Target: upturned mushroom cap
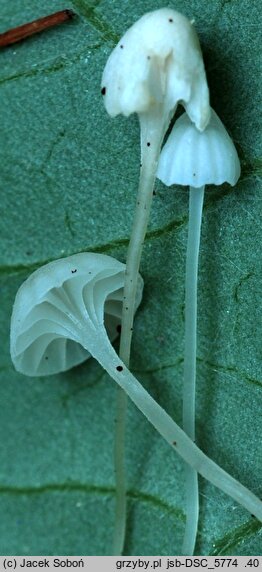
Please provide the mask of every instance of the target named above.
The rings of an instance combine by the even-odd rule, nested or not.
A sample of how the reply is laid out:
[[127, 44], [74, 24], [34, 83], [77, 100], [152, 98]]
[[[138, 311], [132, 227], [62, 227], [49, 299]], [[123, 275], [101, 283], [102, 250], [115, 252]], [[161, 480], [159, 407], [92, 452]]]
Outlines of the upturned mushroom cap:
[[[121, 320], [125, 265], [113, 258], [105, 255], [92, 253], [81, 253], [63, 259], [59, 259], [38, 269], [22, 284], [16, 295], [11, 320], [10, 348], [12, 361], [17, 371], [29, 376], [40, 376], [52, 374], [67, 370], [85, 361], [91, 354], [92, 346], [98, 344], [102, 336], [107, 334], [111, 341], [117, 337]], [[136, 310], [142, 298], [143, 281], [139, 275], [136, 304]], [[90, 354], [82, 345], [83, 338], [90, 343]]]
[[197, 35], [192, 25], [186, 17], [169, 8], [163, 8], [146, 14], [135, 23], [124, 35], [111, 54], [105, 67], [102, 79], [102, 91], [107, 112], [113, 117], [121, 113], [127, 116], [134, 112], [141, 113], [149, 111], [157, 104], [163, 104], [165, 111], [173, 111], [179, 101], [181, 102], [198, 129], [203, 130], [209, 121], [209, 93], [201, 51]]
[[213, 109], [211, 111], [211, 118], [209, 123], [204, 132], [200, 133], [193, 124], [185, 113], [177, 120], [161, 152], [160, 158], [158, 166], [157, 176], [165, 185], [169, 186], [174, 184], [181, 185], [185, 185], [198, 188], [208, 184], [220, 185], [225, 182], [227, 182], [234, 186], [239, 178], [240, 174], [240, 164], [236, 149], [223, 124]]

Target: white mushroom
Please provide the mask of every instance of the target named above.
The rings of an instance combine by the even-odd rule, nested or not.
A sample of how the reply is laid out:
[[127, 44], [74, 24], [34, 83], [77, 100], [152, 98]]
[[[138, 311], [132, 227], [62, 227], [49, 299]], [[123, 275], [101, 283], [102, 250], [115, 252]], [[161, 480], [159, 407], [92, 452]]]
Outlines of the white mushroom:
[[[161, 8], [143, 16], [125, 33], [109, 57], [103, 73], [101, 89], [106, 109], [112, 117], [121, 113], [126, 116], [136, 112], [139, 118], [141, 131], [141, 169], [136, 207], [127, 256], [126, 276], [124, 289], [125, 303], [123, 307], [122, 328], [120, 343], [120, 356], [128, 367], [129, 362], [134, 310], [134, 304], [142, 249], [149, 218], [157, 164], [164, 135], [179, 102], [183, 105], [196, 127], [202, 131], [208, 123], [210, 115], [209, 94], [201, 51], [197, 35], [191, 22], [181, 14], [169, 8]], [[116, 553], [121, 553], [124, 540], [125, 509], [123, 460], [119, 454], [116, 459], [116, 472], [117, 488], [121, 489], [117, 498], [116, 536], [122, 540], [116, 542]], [[118, 404], [116, 440], [120, 442], [123, 450], [123, 438], [126, 400], [124, 395], [118, 395]]]
[[191, 119], [201, 131], [205, 128], [209, 120], [209, 95], [201, 51], [197, 35], [192, 24], [186, 17], [170, 8], [162, 8], [145, 14], [126, 32], [112, 52], [107, 62], [102, 79], [102, 91], [107, 112], [113, 117], [119, 114], [127, 116], [133, 113], [142, 114], [160, 107], [165, 117], [165, 123], [173, 112], [180, 101]]
[[[193, 441], [195, 438], [195, 393], [196, 371], [197, 321], [197, 283], [201, 220], [205, 185], [209, 184], [220, 185], [225, 182], [235, 185], [240, 175], [240, 165], [237, 153], [233, 143], [226, 130], [216, 113], [212, 110], [211, 119], [204, 132], [200, 133], [193, 124], [185, 113], [177, 120], [171, 133], [161, 153], [157, 175], [162, 182], [167, 185], [178, 184], [190, 186], [188, 239], [186, 267], [185, 304], [185, 345], [184, 368], [183, 404], [183, 428]], [[198, 492], [197, 473], [186, 466], [187, 510], [187, 522], [184, 541], [183, 554], [193, 554], [197, 532], [198, 516]]]
[[207, 184], [218, 185], [228, 182], [231, 186], [235, 185], [240, 175], [240, 165], [237, 153], [233, 142], [215, 111], [211, 108], [211, 116], [210, 121], [203, 133], [200, 133], [189, 118], [184, 112], [175, 123], [173, 128], [161, 152], [157, 173], [157, 177], [167, 186], [175, 184], [189, 186], [193, 188], [199, 188]]
[[[38, 269], [21, 285], [15, 300], [11, 321], [11, 357], [17, 371], [29, 376], [43, 376], [65, 371], [83, 362], [101, 348], [103, 337], [112, 341], [117, 337], [120, 329], [122, 308], [125, 265], [113, 258], [105, 255], [92, 253], [81, 253], [54, 261]], [[142, 279], [139, 275], [139, 286], [137, 292], [136, 309], [141, 300], [143, 287]]]
[[[202, 452], [186, 434], [154, 400], [125, 366], [117, 355], [110, 342], [104, 324], [104, 316], [108, 312], [118, 323], [120, 294], [123, 284], [124, 265], [108, 256], [84, 253], [52, 262], [34, 272], [19, 289], [15, 300], [11, 322], [11, 355], [15, 368], [30, 376], [43, 375], [65, 370], [71, 365], [82, 362], [84, 358], [91, 354], [127, 394], [154, 427], [180, 456], [205, 478], [229, 495], [262, 521], [262, 502], [252, 493], [229, 475]], [[141, 298], [143, 280], [139, 278], [137, 306]], [[80, 347], [88, 353], [78, 354]]]

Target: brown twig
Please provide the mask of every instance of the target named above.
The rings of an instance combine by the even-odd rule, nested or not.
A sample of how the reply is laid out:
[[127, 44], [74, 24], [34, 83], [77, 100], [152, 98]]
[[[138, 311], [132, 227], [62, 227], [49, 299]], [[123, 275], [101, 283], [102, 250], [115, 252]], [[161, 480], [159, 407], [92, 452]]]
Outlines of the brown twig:
[[66, 9], [38, 19], [33, 21], [9, 30], [1, 34], [0, 35], [0, 47], [5, 47], [22, 40], [32, 35], [40, 32], [49, 28], [63, 23], [73, 18], [75, 14], [72, 10]]

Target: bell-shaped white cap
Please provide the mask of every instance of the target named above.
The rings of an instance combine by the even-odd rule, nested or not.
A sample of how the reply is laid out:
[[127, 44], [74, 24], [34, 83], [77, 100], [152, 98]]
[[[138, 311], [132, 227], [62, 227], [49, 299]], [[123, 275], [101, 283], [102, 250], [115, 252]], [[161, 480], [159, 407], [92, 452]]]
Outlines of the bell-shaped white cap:
[[157, 172], [157, 176], [165, 185], [169, 186], [174, 184], [181, 185], [185, 185], [197, 188], [209, 184], [218, 185], [227, 182], [234, 186], [239, 178], [240, 174], [240, 162], [233, 142], [215, 111], [211, 109], [211, 118], [209, 124], [203, 132], [198, 131], [185, 113], [176, 121], [169, 137], [161, 152]]
[[[17, 371], [29, 376], [40, 376], [52, 374], [67, 370], [83, 362], [94, 353], [93, 349], [103, 344], [103, 337], [108, 336], [112, 342], [118, 335], [122, 312], [125, 265], [113, 258], [105, 255], [92, 253], [81, 253], [66, 258], [57, 260], [42, 267], [33, 273], [21, 286], [17, 293], [14, 304], [11, 321], [10, 348], [12, 361]], [[141, 300], [144, 280], [139, 276], [137, 292], [136, 310]], [[83, 338], [87, 349], [83, 348]]]
[[107, 112], [112, 116], [122, 113], [126, 116], [134, 112], [141, 113], [153, 110], [156, 104], [162, 104], [166, 113], [174, 111], [178, 102], [181, 102], [198, 129], [203, 130], [206, 126], [210, 118], [209, 93], [201, 51], [197, 35], [192, 24], [188, 19], [179, 13], [169, 8], [163, 8], [146, 14], [135, 23], [124, 35], [111, 54], [105, 67], [102, 79], [102, 91]]

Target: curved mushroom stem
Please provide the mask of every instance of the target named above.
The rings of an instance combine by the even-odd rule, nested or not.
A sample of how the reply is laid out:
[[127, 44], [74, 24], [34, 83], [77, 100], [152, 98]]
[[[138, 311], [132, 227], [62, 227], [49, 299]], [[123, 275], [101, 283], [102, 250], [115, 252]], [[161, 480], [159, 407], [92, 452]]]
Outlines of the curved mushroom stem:
[[202, 476], [231, 497], [246, 509], [262, 523], [262, 502], [250, 491], [215, 463], [198, 448], [188, 436], [165, 411], [150, 395], [143, 387], [140, 383], [131, 373], [120, 359], [111, 345], [105, 330], [102, 326], [92, 332], [89, 327], [87, 331], [80, 330], [81, 343], [93, 356], [126, 393], [157, 431], [182, 458], [187, 463]]
[[[187, 244], [186, 267], [185, 300], [185, 342], [184, 365], [183, 400], [183, 429], [190, 438], [195, 442], [195, 399], [196, 377], [196, 359], [197, 337], [197, 294], [198, 266], [201, 224], [204, 193], [205, 186], [198, 188], [190, 187], [188, 240]], [[186, 464], [185, 469], [186, 499], [186, 524], [183, 542], [182, 554], [187, 555], [193, 555], [194, 551], [198, 527], [199, 507], [198, 479], [197, 472]]]
[[[151, 112], [140, 114], [141, 140], [141, 169], [135, 213], [127, 255], [124, 291], [124, 298], [119, 355], [127, 367], [129, 367], [130, 354], [137, 283], [142, 249], [148, 223], [158, 162], [161, 146], [170, 118], [170, 113], [165, 113], [160, 105]], [[125, 536], [126, 514], [126, 507], [124, 453], [124, 441], [127, 400], [126, 394], [120, 389], [117, 397], [115, 443], [115, 466], [116, 488], [116, 503], [115, 526], [113, 548], [113, 555], [122, 554]]]

